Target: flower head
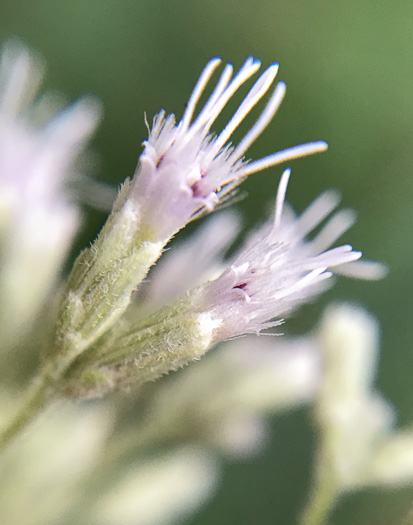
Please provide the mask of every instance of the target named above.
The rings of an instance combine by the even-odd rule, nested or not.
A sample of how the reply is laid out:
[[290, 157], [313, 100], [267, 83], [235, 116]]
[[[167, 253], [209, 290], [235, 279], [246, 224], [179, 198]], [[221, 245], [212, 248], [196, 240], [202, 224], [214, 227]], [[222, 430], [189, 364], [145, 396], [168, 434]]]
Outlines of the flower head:
[[123, 316], [131, 301], [131, 292], [138, 288], [170, 239], [191, 220], [208, 211], [212, 211], [217, 204], [229, 196], [241, 181], [249, 174], [289, 159], [325, 150], [327, 145], [322, 141], [293, 148], [250, 163], [244, 161], [243, 154], [268, 124], [281, 103], [285, 90], [283, 82], [278, 85], [260, 117], [237, 146], [233, 147], [229, 141], [234, 130], [272, 85], [278, 66], [273, 64], [260, 76], [222, 132], [217, 136], [210, 133], [210, 129], [222, 110], [239, 87], [259, 69], [261, 63], [249, 58], [232, 80], [232, 65], [226, 66], [216, 86], [202, 110], [194, 117], [196, 105], [209, 79], [219, 63], [219, 59], [213, 59], [205, 68], [191, 96], [182, 119], [176, 126], [174, 114], [165, 117], [162, 111], [155, 119], [139, 163], [136, 175], [132, 181], [126, 181], [114, 205], [108, 220], [90, 250], [85, 251], [75, 263], [67, 285], [68, 293], [61, 305], [62, 319], [56, 338], [60, 347], [70, 347], [72, 338], [82, 334], [82, 348], [90, 345]]
[[[333, 215], [314, 239], [306, 242], [305, 237], [328, 217], [338, 204], [338, 195], [334, 192], [326, 192], [316, 199], [297, 220], [290, 212], [284, 210], [284, 200], [290, 173], [288, 169], [283, 172], [278, 191], [274, 218], [253, 236], [242, 251], [217, 279], [205, 285], [202, 289], [200, 302], [216, 323], [214, 339], [221, 340], [251, 332], [258, 333], [267, 328], [280, 324], [281, 318], [296, 307], [308, 301], [311, 297], [325, 289], [326, 280], [333, 276], [333, 269], [339, 273], [342, 265], [352, 263], [361, 257], [361, 252], [352, 250], [352, 246], [346, 245], [328, 249], [354, 222], [354, 213], [350, 210], [342, 210]], [[359, 274], [364, 278], [374, 279], [380, 277], [383, 271], [382, 266], [375, 263], [364, 262]], [[348, 272], [356, 276], [356, 270]]]
[[[90, 351], [82, 354], [68, 371], [62, 393], [70, 397], [97, 396], [121, 386], [125, 387], [132, 383], [139, 384], [149, 381], [198, 359], [216, 343], [248, 333], [259, 333], [269, 328], [279, 325], [290, 311], [302, 305], [324, 290], [333, 273], [345, 273], [364, 278], [377, 279], [383, 275], [383, 265], [370, 262], [356, 263], [362, 253], [347, 245], [329, 249], [342, 234], [354, 223], [355, 215], [351, 210], [340, 210], [327, 219], [340, 202], [337, 193], [330, 191], [324, 193], [309, 206], [298, 219], [284, 203], [290, 172], [288, 168], [282, 175], [277, 194], [274, 217], [254, 234], [231, 264], [227, 265], [214, 279], [194, 287], [147, 317], [142, 317], [134, 322], [124, 319], [107, 332]], [[176, 265], [173, 259], [165, 265], [174, 271], [186, 268], [190, 252]], [[148, 296], [142, 303], [143, 312], [151, 311], [151, 286]], [[306, 240], [307, 236], [326, 219], [326, 223], [311, 240]], [[168, 299], [172, 299], [177, 290], [175, 286]], [[362, 264], [349, 271], [347, 267]], [[195, 243], [192, 248], [199, 251], [199, 246]], [[206, 277], [204, 271], [197, 278]], [[160, 305], [155, 293], [152, 297]], [[170, 288], [166, 280], [166, 289]]]
[[291, 159], [323, 151], [327, 148], [326, 142], [315, 142], [291, 148], [252, 162], [244, 161], [244, 154], [270, 122], [280, 105], [285, 93], [285, 84], [281, 81], [276, 87], [260, 117], [236, 147], [230, 141], [233, 132], [273, 84], [279, 64], [272, 64], [258, 79], [221, 133], [217, 135], [211, 134], [211, 128], [223, 109], [234, 94], [260, 67], [260, 62], [249, 57], [231, 81], [233, 69], [230, 63], [226, 66], [215, 88], [205, 105], [194, 119], [194, 114], [197, 103], [214, 71], [220, 63], [220, 59], [215, 58], [208, 63], [196, 85], [181, 121], [177, 125], [173, 114], [166, 116], [163, 111], [156, 116], [148, 140], [144, 142], [145, 148], [141, 156], [136, 176], [133, 181], [130, 197], [137, 202], [142, 220], [157, 239], [169, 238], [193, 218], [205, 212], [212, 211], [218, 203], [229, 196], [233, 191], [248, 175]]
[[[126, 182], [103, 229], [92, 247], [84, 252], [76, 262], [67, 286], [67, 295], [61, 306], [60, 322], [56, 337], [57, 356], [74, 355], [70, 365], [62, 373], [62, 394], [76, 397], [100, 395], [119, 386], [150, 381], [199, 358], [216, 342], [252, 332], [258, 333], [281, 322], [282, 317], [323, 289], [334, 268], [339, 270], [362, 256], [348, 245], [328, 249], [354, 221], [354, 213], [347, 211], [337, 213], [310, 243], [304, 239], [334, 210], [338, 202], [335, 193], [324, 194], [298, 220], [283, 206], [290, 170], [284, 172], [279, 186], [274, 219], [254, 236], [230, 265], [220, 270], [215, 279], [206, 283], [204, 277], [211, 278], [207, 268], [200, 264], [192, 275], [188, 268], [196, 265], [196, 257], [169, 258], [168, 276], [179, 277], [179, 270], [183, 270], [184, 283], [173, 283], [160, 279], [162, 293], [157, 293], [155, 284], [144, 287], [137, 320], [129, 308], [132, 294], [142, 282], [172, 236], [190, 220], [207, 211], [212, 211], [217, 204], [229, 196], [241, 181], [250, 174], [283, 161], [324, 150], [327, 145], [322, 141], [292, 148], [252, 162], [245, 161], [243, 155], [268, 124], [279, 107], [285, 91], [284, 83], [278, 84], [260, 117], [236, 147], [229, 142], [236, 128], [272, 85], [279, 66], [273, 64], [260, 76], [230, 120], [218, 136], [209, 132], [219, 114], [239, 87], [259, 69], [260, 63], [249, 58], [232, 80], [232, 65], [227, 65], [204, 107], [194, 116], [196, 105], [219, 60], [214, 58], [204, 70], [191, 96], [182, 119], [177, 125], [173, 115], [166, 117], [162, 111], [155, 119], [134, 180]], [[209, 255], [211, 262], [219, 263], [224, 251], [217, 235], [211, 235], [217, 243]], [[194, 247], [200, 254], [199, 244]]]

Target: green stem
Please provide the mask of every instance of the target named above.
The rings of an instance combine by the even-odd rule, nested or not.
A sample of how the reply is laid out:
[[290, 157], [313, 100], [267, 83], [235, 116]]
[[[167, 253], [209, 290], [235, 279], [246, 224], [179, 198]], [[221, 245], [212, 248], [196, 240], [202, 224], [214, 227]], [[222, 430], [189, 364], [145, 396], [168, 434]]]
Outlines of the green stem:
[[334, 469], [324, 463], [325, 459], [319, 459], [319, 466], [318, 479], [315, 480], [315, 485], [313, 488], [312, 494], [302, 515], [300, 525], [322, 525], [326, 523], [331, 511], [337, 500], [339, 493], [338, 486]]
[[0, 452], [2, 452], [10, 443], [15, 437], [17, 437], [48, 404], [51, 400], [54, 389], [49, 377], [45, 375], [41, 375], [34, 383], [29, 391], [23, 404], [20, 409], [7, 425], [0, 433]]

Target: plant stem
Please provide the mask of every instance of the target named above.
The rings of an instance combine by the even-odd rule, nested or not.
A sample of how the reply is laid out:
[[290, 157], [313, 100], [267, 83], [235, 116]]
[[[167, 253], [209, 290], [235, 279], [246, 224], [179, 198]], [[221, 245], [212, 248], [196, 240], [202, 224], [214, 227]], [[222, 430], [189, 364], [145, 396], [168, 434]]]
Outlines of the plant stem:
[[322, 525], [326, 523], [332, 509], [338, 497], [339, 492], [335, 474], [332, 468], [321, 461], [319, 465], [318, 479], [315, 480], [315, 484], [312, 493], [301, 518], [300, 525]]
[[51, 401], [54, 390], [52, 382], [49, 376], [42, 375], [37, 378], [29, 391], [23, 404], [17, 413], [0, 433], [0, 453], [4, 450], [14, 438], [18, 436], [28, 425], [48, 404]]

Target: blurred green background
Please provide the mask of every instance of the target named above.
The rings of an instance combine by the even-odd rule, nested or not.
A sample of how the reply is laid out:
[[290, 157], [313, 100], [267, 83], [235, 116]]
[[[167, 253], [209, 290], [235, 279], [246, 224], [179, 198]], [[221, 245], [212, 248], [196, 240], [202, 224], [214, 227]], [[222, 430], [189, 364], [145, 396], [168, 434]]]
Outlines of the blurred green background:
[[[249, 153], [255, 158], [308, 140], [325, 139], [331, 145], [327, 154], [294, 162], [288, 198], [299, 211], [324, 188], [335, 187], [342, 192], [344, 205], [353, 207], [359, 212], [359, 221], [347, 238], [369, 258], [385, 261], [391, 269], [389, 276], [379, 284], [343, 280], [321, 302], [306, 308], [287, 323], [286, 332], [303, 332], [315, 324], [326, 302], [339, 298], [360, 303], [377, 316], [382, 326], [382, 356], [376, 385], [397, 408], [400, 425], [407, 425], [413, 422], [413, 354], [410, 340], [413, 306], [413, 278], [411, 274], [413, 207], [413, 2], [406, 0], [391, 2], [383, 0], [312, 1], [180, 0], [71, 0], [67, 2], [52, 0], [2, 0], [0, 4], [0, 38], [17, 36], [46, 58], [48, 69], [46, 87], [59, 89], [70, 100], [86, 92], [96, 95], [104, 104], [104, 119], [93, 145], [98, 157], [95, 176], [117, 184], [134, 171], [142, 140], [147, 136], [143, 115], [145, 111], [150, 119], [161, 107], [180, 116], [192, 87], [207, 60], [217, 55], [239, 67], [249, 54], [261, 59], [265, 66], [276, 60], [280, 63], [280, 78], [287, 81], [287, 98], [274, 122]], [[273, 438], [264, 454], [255, 459], [226, 465], [222, 488], [216, 499], [189, 523], [193, 525], [245, 523], [290, 525], [303, 505], [308, 489], [314, 439], [307, 410], [282, 416], [273, 422]], [[347, 497], [333, 515], [333, 524], [393, 524], [408, 511], [413, 494], [409, 488], [391, 492], [370, 491]], [[249, 226], [263, 219], [274, 197], [281, 167], [254, 176], [243, 186], [250, 196], [238, 204]], [[106, 215], [87, 209], [87, 223], [78, 242], [78, 249], [94, 238]]]

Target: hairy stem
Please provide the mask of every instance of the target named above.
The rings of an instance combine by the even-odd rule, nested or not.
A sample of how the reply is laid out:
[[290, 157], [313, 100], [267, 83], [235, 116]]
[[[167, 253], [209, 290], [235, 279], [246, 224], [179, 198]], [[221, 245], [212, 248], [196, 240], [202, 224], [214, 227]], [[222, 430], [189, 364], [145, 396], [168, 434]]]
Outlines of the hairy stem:
[[48, 375], [42, 375], [36, 379], [28, 393], [20, 409], [0, 433], [0, 452], [2, 452], [9, 444], [16, 437], [43, 411], [52, 399], [55, 390], [53, 384]]

